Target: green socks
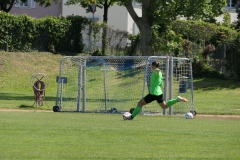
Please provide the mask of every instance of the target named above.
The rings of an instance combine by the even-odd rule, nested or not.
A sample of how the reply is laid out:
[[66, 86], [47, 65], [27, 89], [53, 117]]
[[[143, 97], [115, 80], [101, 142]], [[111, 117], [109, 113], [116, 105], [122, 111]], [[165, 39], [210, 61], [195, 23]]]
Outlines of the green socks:
[[138, 114], [140, 113], [142, 108], [138, 106], [134, 109], [134, 110], [131, 116], [133, 118]]
[[170, 99], [172, 100], [168, 100], [166, 104], [168, 107], [169, 107], [177, 103], [179, 101], [176, 99]]
[[[134, 110], [132, 114], [131, 115], [132, 119], [133, 118], [138, 114], [141, 112], [142, 108], [138, 106], [137, 106]], [[169, 107], [177, 103], [178, 101], [178, 99], [170, 99], [172, 100], [168, 100], [166, 104], [168, 107]]]

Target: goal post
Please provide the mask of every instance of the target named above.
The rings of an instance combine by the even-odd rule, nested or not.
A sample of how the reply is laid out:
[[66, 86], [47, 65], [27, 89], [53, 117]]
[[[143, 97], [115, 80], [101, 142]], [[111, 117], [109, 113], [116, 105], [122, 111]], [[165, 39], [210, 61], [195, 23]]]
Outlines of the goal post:
[[174, 107], [170, 107], [169, 110], [162, 110], [156, 102], [151, 103], [143, 107], [142, 113], [149, 113], [172, 114], [180, 114], [185, 112], [193, 107], [193, 83], [191, 61], [186, 58], [178, 58], [166, 56], [94, 56], [66, 56], [61, 59], [60, 64], [59, 76], [56, 79], [57, 84], [57, 89], [55, 106], [59, 106], [59, 111], [95, 112], [107, 113], [113, 108], [120, 112], [129, 111], [130, 108], [134, 108], [142, 97], [148, 94], [149, 90], [149, 79], [152, 72], [151, 67], [151, 63], [157, 59], [160, 63], [160, 67], [163, 74], [164, 85], [163, 88], [165, 101], [169, 99], [177, 97], [179, 95], [189, 98], [189, 102], [185, 103], [177, 103]]

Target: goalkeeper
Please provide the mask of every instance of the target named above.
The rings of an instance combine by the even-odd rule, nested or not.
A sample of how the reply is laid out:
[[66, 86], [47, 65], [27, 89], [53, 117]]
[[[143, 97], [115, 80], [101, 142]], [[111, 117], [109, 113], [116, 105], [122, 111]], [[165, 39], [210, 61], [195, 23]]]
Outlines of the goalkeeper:
[[124, 114], [124, 119], [129, 120], [133, 120], [134, 117], [138, 114], [139, 114], [143, 106], [156, 100], [160, 106], [164, 109], [165, 109], [177, 103], [178, 102], [188, 102], [188, 100], [179, 96], [175, 99], [168, 100], [167, 103], [163, 100], [163, 93], [161, 88], [162, 86], [162, 73], [160, 69], [160, 65], [158, 61], [154, 61], [153, 63], [152, 61], [152, 69], [153, 71], [150, 77], [150, 93], [143, 98], [138, 102], [137, 106], [133, 111], [131, 115], [132, 116], [126, 117]]

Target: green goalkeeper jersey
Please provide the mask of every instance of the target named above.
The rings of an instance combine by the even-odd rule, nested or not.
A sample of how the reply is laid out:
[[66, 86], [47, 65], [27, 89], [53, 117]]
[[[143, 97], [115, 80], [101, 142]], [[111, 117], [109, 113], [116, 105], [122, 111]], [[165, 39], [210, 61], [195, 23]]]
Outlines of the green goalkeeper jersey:
[[162, 73], [161, 71], [158, 73], [154, 71], [153, 72], [150, 77], [150, 94], [155, 95], [161, 95], [163, 93], [161, 88], [162, 86]]

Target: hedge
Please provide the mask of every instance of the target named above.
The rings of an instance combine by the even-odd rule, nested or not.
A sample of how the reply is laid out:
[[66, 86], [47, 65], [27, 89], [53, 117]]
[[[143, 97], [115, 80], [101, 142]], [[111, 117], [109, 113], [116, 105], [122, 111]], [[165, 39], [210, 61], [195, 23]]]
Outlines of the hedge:
[[14, 15], [4, 12], [0, 12], [0, 50], [9, 51], [25, 51], [36, 50], [40, 51], [61, 52], [81, 52], [83, 49], [82, 36], [81, 32], [87, 24], [90, 24], [90, 21], [88, 19], [78, 16], [71, 16], [59, 18], [49, 16], [44, 18], [36, 19], [30, 17], [26, 15]]

